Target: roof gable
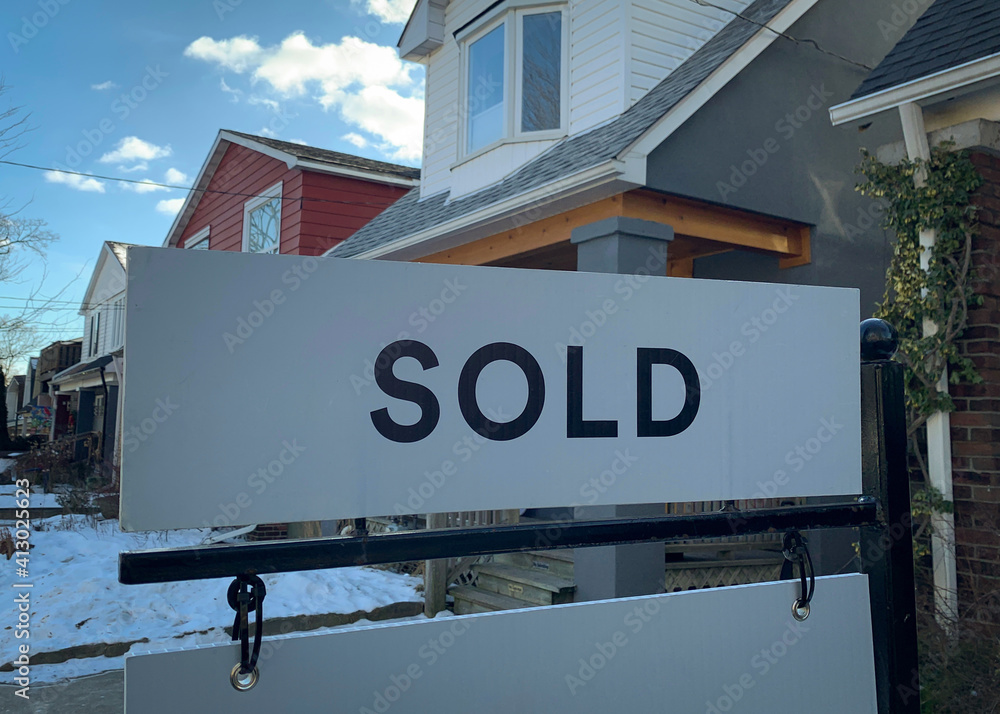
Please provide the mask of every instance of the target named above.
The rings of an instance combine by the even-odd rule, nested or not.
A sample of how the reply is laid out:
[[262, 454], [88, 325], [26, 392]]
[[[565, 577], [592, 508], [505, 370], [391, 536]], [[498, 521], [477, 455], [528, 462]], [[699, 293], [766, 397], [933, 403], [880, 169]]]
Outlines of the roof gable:
[[657, 126], [658, 122], [707, 80], [749, 41], [763, 32], [770, 42], [777, 36], [760, 26], [769, 23], [785, 8], [798, 2], [804, 13], [816, 0], [758, 0], [735, 18], [661, 82], [618, 118], [585, 133], [567, 137], [508, 177], [478, 192], [449, 201], [449, 194], [442, 193], [419, 200], [419, 190], [413, 190], [332, 251], [331, 255], [344, 258], [362, 255], [416, 234], [562, 179], [582, 173], [601, 164], [618, 159]]
[[379, 183], [410, 187], [418, 185], [420, 172], [416, 168], [374, 160], [310, 146], [227, 130], [220, 130], [192, 188], [188, 193], [163, 243], [164, 248], [177, 246], [202, 197], [209, 190], [209, 186], [229, 146], [236, 144], [284, 162], [289, 169], [295, 168]]
[[[104, 241], [82, 301], [80, 312], [82, 313], [124, 290], [126, 286], [126, 266], [127, 250], [132, 244], [108, 241]], [[105, 286], [101, 291], [97, 290], [103, 282]], [[109, 270], [114, 272], [111, 276], [105, 275]], [[111, 280], [110, 284], [104, 281]]]
[[1000, 52], [1000, 14], [995, 0], [936, 0], [924, 13], [852, 95], [852, 99], [862, 97], [971, 62]]

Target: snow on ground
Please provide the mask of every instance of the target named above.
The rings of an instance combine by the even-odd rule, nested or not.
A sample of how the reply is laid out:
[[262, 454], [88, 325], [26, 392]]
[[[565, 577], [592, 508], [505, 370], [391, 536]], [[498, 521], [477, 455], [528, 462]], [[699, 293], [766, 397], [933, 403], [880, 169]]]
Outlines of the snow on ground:
[[[0, 592], [12, 593], [14, 582], [31, 583], [31, 652], [55, 651], [76, 645], [126, 642], [149, 637], [150, 642], [133, 646], [132, 652], [161, 648], [230, 641], [222, 628], [232, 625], [234, 614], [225, 599], [230, 579], [125, 586], [117, 582], [117, 563], [119, 551], [196, 546], [210, 533], [206, 530], [190, 530], [155, 533], [121, 533], [115, 520], [99, 521], [83, 516], [59, 516], [34, 522], [27, 578], [17, 577], [16, 561], [0, 559]], [[419, 578], [368, 568], [359, 567], [262, 576], [268, 589], [264, 606], [265, 619], [284, 616], [367, 611], [397, 602], [420, 601]], [[32, 666], [32, 681], [47, 682], [123, 667], [123, 657], [92, 657], [59, 664]], [[21, 641], [14, 638], [15, 611], [10, 603], [0, 608], [0, 662], [9, 660]]]
[[[44, 493], [40, 491], [32, 491], [30, 498], [30, 508], [59, 508], [60, 506], [54, 493]], [[15, 495], [17, 486], [13, 483], [2, 483], [0, 486], [0, 508], [15, 508], [16, 502]], [[0, 463], [0, 468], [2, 468], [2, 463]]]

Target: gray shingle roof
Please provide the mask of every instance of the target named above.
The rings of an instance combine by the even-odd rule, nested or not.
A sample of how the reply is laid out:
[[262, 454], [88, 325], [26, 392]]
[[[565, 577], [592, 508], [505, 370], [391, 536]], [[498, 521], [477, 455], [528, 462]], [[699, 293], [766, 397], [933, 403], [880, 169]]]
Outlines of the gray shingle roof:
[[444, 193], [419, 201], [419, 189], [414, 189], [371, 221], [333, 251], [335, 257], [345, 258], [354, 256], [459, 217], [607, 161], [618, 155], [695, 88], [760, 30], [758, 23], [767, 23], [792, 0], [758, 0], [742, 13], [753, 22], [736, 17], [664, 80], [618, 118], [586, 133], [568, 137], [502, 181], [481, 191], [447, 203], [448, 194]]
[[325, 149], [229, 130], [225, 130], [226, 132], [289, 154], [300, 159], [358, 170], [412, 179], [420, 179], [420, 169], [386, 162], [378, 161]]
[[948, 69], [995, 53], [1000, 52], [1000, 6], [996, 0], [936, 0], [924, 13], [852, 95], [852, 100]]

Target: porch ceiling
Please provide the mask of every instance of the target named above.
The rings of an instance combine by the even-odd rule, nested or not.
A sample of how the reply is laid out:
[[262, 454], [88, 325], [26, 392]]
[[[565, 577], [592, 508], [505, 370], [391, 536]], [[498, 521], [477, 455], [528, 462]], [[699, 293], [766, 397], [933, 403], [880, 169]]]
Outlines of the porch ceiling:
[[[543, 220], [529, 221], [519, 227], [418, 259], [419, 262], [567, 270], [576, 270], [576, 248], [568, 242], [573, 228], [615, 216], [632, 217], [669, 224], [674, 228], [676, 237], [669, 247], [668, 275], [687, 277], [692, 275], [694, 259], [734, 250], [750, 251], [778, 256], [782, 268], [810, 263], [809, 226], [802, 224], [644, 190], [637, 190], [617, 195]], [[530, 208], [524, 215], [530, 218]]]

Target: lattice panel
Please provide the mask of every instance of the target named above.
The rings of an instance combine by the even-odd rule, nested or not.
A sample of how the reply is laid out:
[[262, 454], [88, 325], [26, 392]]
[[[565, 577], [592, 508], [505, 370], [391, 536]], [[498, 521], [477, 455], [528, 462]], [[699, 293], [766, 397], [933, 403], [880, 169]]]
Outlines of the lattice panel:
[[666, 574], [665, 586], [666, 592], [675, 592], [774, 581], [779, 579], [782, 564], [779, 560], [771, 564], [740, 565], [736, 563], [722, 563], [718, 566], [712, 567], [680, 568], [668, 570]]

